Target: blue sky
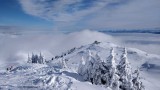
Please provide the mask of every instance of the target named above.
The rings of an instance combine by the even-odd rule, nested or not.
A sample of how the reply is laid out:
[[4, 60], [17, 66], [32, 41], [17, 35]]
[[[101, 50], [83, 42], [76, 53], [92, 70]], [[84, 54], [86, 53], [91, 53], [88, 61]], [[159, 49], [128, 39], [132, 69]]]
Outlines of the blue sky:
[[5, 26], [6, 27], [20, 27], [24, 29], [31, 30], [50, 30], [71, 31], [75, 31], [83, 29], [103, 30], [112, 29], [142, 29], [149, 28], [151, 29], [160, 27], [160, 0], [0, 0], [0, 29]]
[[22, 8], [19, 3], [18, 0], [0, 0], [0, 27], [4, 26], [8, 27], [6, 26], [13, 27], [18, 27], [27, 28], [31, 29], [29, 28], [37, 29], [42, 28], [47, 29], [51, 29], [53, 26], [53, 22], [42, 19], [25, 13], [24, 12], [22, 9]]

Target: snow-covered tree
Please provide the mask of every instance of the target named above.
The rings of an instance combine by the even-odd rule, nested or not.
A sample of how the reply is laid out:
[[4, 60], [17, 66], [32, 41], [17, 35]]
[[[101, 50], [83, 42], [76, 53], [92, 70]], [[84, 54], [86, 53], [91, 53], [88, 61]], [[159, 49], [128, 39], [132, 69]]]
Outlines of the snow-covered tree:
[[98, 41], [94, 41], [93, 44], [99, 44], [102, 43]]
[[41, 52], [40, 55], [34, 54], [32, 52], [32, 56], [30, 58], [28, 53], [28, 61], [26, 62], [31, 63], [35, 63], [44, 64], [44, 59], [42, 55], [41, 56]]
[[41, 54], [40, 52], [38, 63], [43, 64], [44, 63], [44, 59], [42, 55]]
[[115, 57], [114, 48], [111, 48], [110, 53], [110, 55], [107, 59], [107, 63], [109, 70], [109, 79], [108, 83], [109, 81], [109, 85], [111, 88], [115, 88], [114, 89], [119, 87], [119, 81], [118, 83], [119, 76], [117, 75], [117, 71], [116, 66]]
[[62, 61], [62, 66], [63, 68], [67, 68], [66, 62], [66, 58], [65, 60], [63, 56]]
[[133, 74], [133, 78], [132, 83], [133, 81], [133, 86], [134, 90], [144, 90], [145, 89], [141, 81], [140, 82], [140, 78], [139, 74], [140, 76], [139, 69], [135, 70], [135, 72]]
[[27, 63], [32, 63], [32, 61], [28, 53], [28, 59]]
[[102, 75], [101, 77], [102, 73], [101, 75], [102, 67], [101, 63], [102, 65], [101, 60], [101, 59], [98, 54], [97, 52], [93, 59], [95, 61], [91, 63], [93, 63], [93, 65], [91, 70], [91, 74], [92, 82], [95, 84], [101, 84], [101, 79]]
[[127, 58], [127, 51], [125, 47], [124, 50], [120, 58], [121, 60], [117, 66], [115, 59], [116, 61], [114, 50], [114, 48], [111, 48], [109, 57], [107, 58], [105, 62], [102, 60], [98, 53], [94, 54], [95, 53], [91, 53], [90, 49], [88, 52], [88, 57], [85, 58], [86, 59], [85, 61], [83, 56], [82, 57], [81, 62], [79, 66], [78, 72], [81, 76], [82, 74], [83, 79], [89, 81], [93, 84], [100, 85], [104, 85], [108, 88], [112, 89], [113, 90], [142, 90], [142, 82], [140, 82], [139, 74], [137, 73], [135, 77], [132, 74], [132, 70], [129, 62]]
[[113, 69], [116, 69], [115, 57], [113, 56], [115, 56], [114, 49], [112, 47], [110, 51], [110, 56], [108, 57], [106, 62], [108, 65], [109, 66]]
[[89, 51], [88, 52], [88, 56], [86, 62], [82, 64], [84, 58], [82, 58], [82, 61], [79, 67], [79, 74], [83, 76], [84, 80], [88, 80], [88, 81], [92, 82], [92, 84], [100, 85], [102, 84], [107, 86], [107, 87], [109, 86], [114, 88], [118, 88], [119, 86], [119, 82], [117, 82], [119, 78], [118, 74], [117, 76], [116, 73], [116, 66], [114, 56], [114, 51], [112, 47], [111, 51], [111, 55], [106, 59], [110, 59], [106, 61], [108, 61], [108, 63], [102, 62], [102, 61], [98, 53], [94, 54], [90, 54], [92, 53]]
[[123, 52], [120, 58], [121, 62], [120, 60], [118, 67], [119, 72], [118, 73], [120, 77], [121, 85], [120, 84], [121, 89], [133, 90], [131, 89], [133, 89], [132, 76], [132, 72], [130, 64], [128, 61], [127, 55], [127, 51], [125, 47], [123, 51]]
[[82, 56], [79, 66], [78, 71], [78, 73], [82, 74], [84, 72], [83, 69], [83, 68], [85, 65], [84, 57]]
[[86, 61], [84, 64], [84, 60], [83, 55], [81, 61], [80, 62], [82, 63], [79, 64], [78, 73], [83, 76], [84, 81], [85, 80], [89, 80], [90, 76], [89, 73], [90, 75], [90, 71], [92, 67], [92, 60], [90, 59], [93, 59], [91, 53], [89, 49], [87, 52], [87, 56], [88, 56]]
[[81, 61], [81, 62], [79, 66], [78, 73], [83, 76], [84, 80], [87, 80], [95, 84], [99, 84], [101, 81], [99, 74], [100, 76], [101, 74], [100, 66], [101, 62], [99, 55], [97, 54], [94, 55], [94, 53], [93, 55], [89, 49], [87, 52], [88, 53], [88, 57], [86, 59], [88, 60], [84, 60], [83, 55]]

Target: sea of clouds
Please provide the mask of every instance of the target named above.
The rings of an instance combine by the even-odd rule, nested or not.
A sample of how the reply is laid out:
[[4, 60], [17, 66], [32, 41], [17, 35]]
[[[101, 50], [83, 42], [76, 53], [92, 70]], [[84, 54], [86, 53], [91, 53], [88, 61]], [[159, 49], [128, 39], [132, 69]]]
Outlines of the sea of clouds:
[[[38, 34], [38, 31], [37, 34], [23, 33], [17, 35], [9, 34], [0, 34], [0, 67], [14, 66], [28, 62], [27, 61], [28, 54], [30, 55], [33, 53], [39, 54], [40, 52], [44, 55], [46, 59], [50, 59], [54, 56], [60, 54], [65, 51], [70, 49], [74, 47], [79, 47], [82, 45], [84, 45], [92, 43], [96, 40], [102, 42], [110, 42], [123, 46], [131, 47], [140, 49], [146, 51], [150, 53], [159, 54], [160, 50], [158, 47], [160, 46], [160, 44], [151, 43], [149, 42], [150, 41], [157, 40], [155, 41], [159, 42], [157, 38], [159, 38], [159, 36], [149, 35], [146, 34], [144, 35], [143, 36], [138, 34], [134, 35], [130, 34], [131, 35], [119, 34], [110, 34], [110, 35], [96, 31], [86, 30], [81, 30], [83, 31], [68, 33], [69, 34], [59, 33], [52, 33], [52, 32], [45, 34]], [[149, 40], [148, 42], [147, 44], [134, 42], [134, 40], [145, 40], [145, 39]]]

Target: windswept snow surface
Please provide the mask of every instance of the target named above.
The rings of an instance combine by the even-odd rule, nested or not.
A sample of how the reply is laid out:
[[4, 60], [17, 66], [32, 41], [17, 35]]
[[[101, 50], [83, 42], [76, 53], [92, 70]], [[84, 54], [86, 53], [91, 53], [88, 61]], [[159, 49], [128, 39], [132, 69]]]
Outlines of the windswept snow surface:
[[[103, 85], [95, 85], [90, 82], [86, 81], [84, 81], [82, 76], [78, 74], [78, 69], [81, 65], [79, 64], [84, 64], [86, 63], [88, 59], [87, 58], [89, 54], [95, 55], [97, 52], [103, 62], [107, 58], [109, 57], [111, 48], [114, 48], [114, 53], [115, 63], [119, 63], [121, 55], [123, 54], [123, 49], [125, 48], [108, 42], [104, 42], [102, 43], [95, 43], [79, 47], [80, 48], [74, 48], [65, 52], [61, 54], [63, 55], [58, 55], [49, 60], [46, 64], [30, 64], [26, 62], [26, 63], [19, 66], [15, 66], [9, 71], [0, 70], [0, 90], [107, 90], [111, 90]], [[126, 48], [127, 52], [128, 61], [130, 62], [132, 70], [140, 69], [140, 76], [144, 86], [146, 90], [159, 90], [160, 88], [159, 83], [160, 85], [160, 56], [156, 55], [149, 54], [140, 50], [133, 48]], [[87, 67], [82, 67], [85, 68]]]

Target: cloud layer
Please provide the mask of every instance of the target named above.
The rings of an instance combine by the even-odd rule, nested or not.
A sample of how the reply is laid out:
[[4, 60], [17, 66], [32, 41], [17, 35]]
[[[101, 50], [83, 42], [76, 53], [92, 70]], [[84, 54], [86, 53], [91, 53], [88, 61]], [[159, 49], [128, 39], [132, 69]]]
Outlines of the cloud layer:
[[88, 30], [84, 30], [84, 31], [67, 34], [28, 34], [17, 35], [7, 34], [1, 34], [0, 32], [0, 67], [4, 65], [10, 65], [10, 64], [14, 65], [18, 65], [19, 63], [23, 63], [27, 61], [28, 52], [29, 53], [37, 53], [42, 52], [46, 57], [44, 58], [49, 59], [55, 55], [61, 54], [61, 53], [74, 47], [79, 47], [79, 46], [88, 44], [92, 43], [96, 40], [101, 41], [115, 41], [112, 36], [103, 34], [104, 33], [100, 33]]
[[48, 20], [61, 21], [72, 21], [79, 20], [80, 18], [97, 11], [103, 8], [108, 4], [116, 2], [119, 2], [123, 0], [19, 0], [22, 6], [24, 11], [29, 14], [32, 15], [40, 17]]
[[[160, 36], [159, 36], [155, 34], [121, 34], [123, 33], [113, 35], [109, 35], [102, 33], [94, 31], [87, 30], [83, 30], [79, 32], [77, 32], [66, 34], [61, 34], [63, 33], [55, 34], [56, 33], [50, 34], [45, 34], [40, 32], [32, 33], [34, 32], [29, 33], [23, 32], [19, 35], [17, 35], [10, 33], [0, 33], [0, 69], [2, 66], [9, 65], [17, 65], [20, 63], [22, 64], [27, 61], [28, 52], [29, 53], [37, 53], [42, 52], [46, 59], [51, 59], [53, 56], [61, 54], [61, 53], [74, 47], [79, 47], [82, 45], [93, 43], [95, 40], [103, 42], [111, 42], [121, 46], [125, 46], [130, 47], [137, 48], [141, 50], [147, 51], [149, 53], [160, 54], [160, 48], [159, 50], [160, 43], [159, 45], [160, 39], [159, 41]], [[147, 42], [147, 44], [142, 42], [143, 41]], [[135, 42], [135, 41], [139, 41], [140, 42]], [[157, 42], [158, 43], [153, 43], [153, 42]], [[127, 42], [130, 41], [132, 42]]]
[[160, 14], [159, 9], [160, 11], [160, 1], [158, 0], [19, 0], [20, 3], [24, 11], [28, 14], [42, 18], [48, 20], [53, 21], [55, 26], [57, 26], [57, 28], [63, 29], [67, 29], [77, 28], [81, 29], [85, 28], [96, 29], [117, 28], [128, 28], [132, 29], [137, 28], [152, 28], [159, 27], [160, 25], [160, 17], [159, 19]]

